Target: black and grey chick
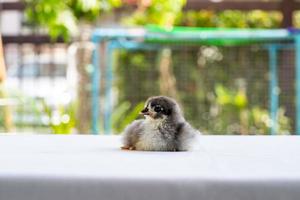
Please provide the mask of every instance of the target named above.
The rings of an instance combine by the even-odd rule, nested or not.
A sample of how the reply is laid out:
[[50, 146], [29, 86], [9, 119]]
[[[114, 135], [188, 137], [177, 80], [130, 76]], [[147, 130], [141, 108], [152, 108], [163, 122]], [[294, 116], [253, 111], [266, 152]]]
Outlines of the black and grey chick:
[[125, 128], [123, 135], [123, 145], [122, 149], [136, 150], [147, 151], [186, 151], [190, 149], [192, 145], [192, 143], [199, 131], [196, 130], [185, 120], [180, 108], [176, 101], [171, 98], [163, 96], [158, 96], [154, 97], [151, 97], [146, 101], [144, 109], [140, 112], [145, 116], [145, 119], [137, 120], [134, 121]]

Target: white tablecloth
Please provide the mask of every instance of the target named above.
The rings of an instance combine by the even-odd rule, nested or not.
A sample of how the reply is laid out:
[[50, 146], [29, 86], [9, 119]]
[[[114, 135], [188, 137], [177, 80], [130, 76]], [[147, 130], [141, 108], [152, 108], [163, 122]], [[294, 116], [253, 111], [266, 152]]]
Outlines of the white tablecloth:
[[292, 136], [201, 136], [197, 150], [192, 152], [152, 152], [120, 151], [120, 138], [111, 136], [61, 136], [49, 135], [47, 136], [0, 136], [0, 200], [116, 200], [250, 200], [300, 200], [300, 137]]

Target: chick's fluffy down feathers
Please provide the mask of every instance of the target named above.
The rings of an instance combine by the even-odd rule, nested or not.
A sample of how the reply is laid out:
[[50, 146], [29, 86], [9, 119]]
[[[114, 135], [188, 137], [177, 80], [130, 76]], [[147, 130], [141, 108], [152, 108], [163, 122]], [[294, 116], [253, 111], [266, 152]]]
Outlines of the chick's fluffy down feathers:
[[[193, 149], [193, 144], [199, 132], [192, 127], [189, 123], [185, 121], [177, 104], [174, 100], [167, 97], [152, 97], [146, 102], [145, 113], [144, 113], [146, 118], [141, 120], [135, 120], [125, 128], [123, 135], [123, 144], [125, 149], [137, 150], [146, 151], [185, 151]], [[152, 109], [151, 106], [155, 107], [156, 106], [155, 102], [161, 102], [166, 101], [167, 105], [171, 105], [172, 110], [172, 114], [164, 115], [160, 113], [158, 108]], [[154, 110], [159, 111], [155, 114]], [[161, 103], [163, 107], [165, 105]], [[165, 110], [162, 107], [161, 110]], [[155, 101], [158, 99], [160, 101]]]

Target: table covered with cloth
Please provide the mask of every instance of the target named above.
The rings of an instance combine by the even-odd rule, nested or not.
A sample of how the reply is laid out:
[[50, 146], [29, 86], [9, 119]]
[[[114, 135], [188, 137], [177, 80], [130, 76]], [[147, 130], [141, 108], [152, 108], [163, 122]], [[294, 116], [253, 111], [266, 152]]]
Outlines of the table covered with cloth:
[[196, 150], [186, 152], [145, 152], [120, 150], [121, 140], [120, 136], [70, 135], [1, 135], [0, 140], [0, 200], [152, 200], [300, 200], [300, 137], [294, 136], [202, 136], [198, 138]]

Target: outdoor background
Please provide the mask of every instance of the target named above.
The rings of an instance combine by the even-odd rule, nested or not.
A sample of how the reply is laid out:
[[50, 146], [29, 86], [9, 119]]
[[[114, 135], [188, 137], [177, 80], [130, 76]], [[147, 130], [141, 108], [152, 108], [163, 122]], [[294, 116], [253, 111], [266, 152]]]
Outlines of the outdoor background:
[[[246, 28], [265, 28], [269, 29], [295, 27], [300, 27], [300, 13], [296, 9], [300, 8], [298, 2], [292, 0], [282, 1], [250, 1], [163, 0], [36, 0], [14, 1], [0, 0], [0, 31], [2, 38], [6, 68], [6, 77], [0, 84], [0, 132], [68, 134], [77, 133], [86, 134], [91, 133], [91, 83], [90, 78], [93, 68], [91, 64], [92, 51], [94, 47], [90, 41], [91, 33], [97, 28], [142, 27], [152, 24], [164, 27], [181, 26], [195, 27]], [[111, 133], [119, 134], [129, 122], [137, 118], [145, 100], [150, 96], [163, 94], [174, 97], [179, 101], [184, 111], [186, 119], [195, 127], [206, 134], [269, 134], [271, 123], [269, 112], [268, 82], [270, 77], [268, 71], [269, 59], [267, 50], [263, 45], [250, 43], [238, 46], [188, 45], [182, 43], [178, 49], [163, 48], [156, 51], [141, 50], [137, 51], [118, 50], [114, 55], [112, 113], [112, 126]], [[280, 108], [278, 115], [278, 134], [293, 134], [295, 117], [294, 70], [294, 50], [286, 49], [278, 52]], [[101, 117], [105, 111], [105, 91], [101, 92], [99, 99]], [[100, 134], [103, 130], [104, 118], [99, 117]], [[100, 86], [103, 91], [106, 85], [105, 76]]]

